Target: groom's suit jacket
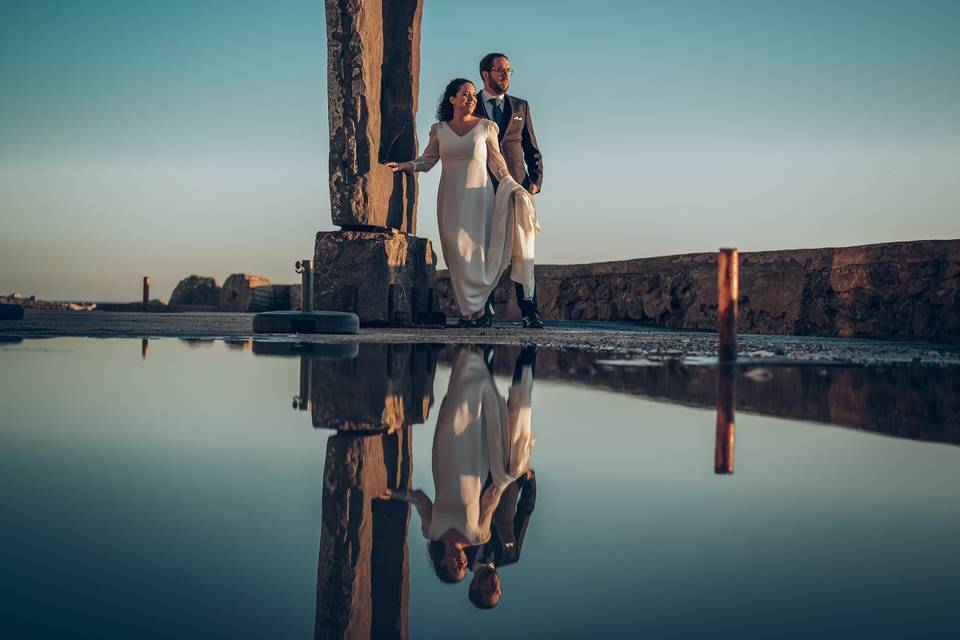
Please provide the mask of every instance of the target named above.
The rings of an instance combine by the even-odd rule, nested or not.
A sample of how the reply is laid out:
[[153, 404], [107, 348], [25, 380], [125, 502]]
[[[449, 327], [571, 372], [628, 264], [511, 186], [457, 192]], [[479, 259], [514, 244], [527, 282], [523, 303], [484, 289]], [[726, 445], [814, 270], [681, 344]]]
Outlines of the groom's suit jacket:
[[[500, 147], [511, 176], [527, 190], [534, 184], [541, 189], [543, 172], [542, 157], [537, 142], [532, 123], [528, 101], [506, 94], [504, 99], [502, 123], [498, 123]], [[490, 103], [483, 104], [479, 98], [475, 111], [476, 115], [493, 120]]]
[[505, 490], [492, 521], [491, 539], [486, 543], [498, 568], [518, 561], [529, 521], [535, 507], [536, 495], [536, 479], [535, 475], [528, 479], [523, 475]]

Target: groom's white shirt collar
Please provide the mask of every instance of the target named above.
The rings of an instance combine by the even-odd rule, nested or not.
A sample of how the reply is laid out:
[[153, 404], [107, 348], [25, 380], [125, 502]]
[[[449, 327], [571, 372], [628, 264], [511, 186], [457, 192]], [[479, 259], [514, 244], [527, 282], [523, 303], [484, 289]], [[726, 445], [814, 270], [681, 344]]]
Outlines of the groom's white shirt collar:
[[494, 95], [487, 92], [484, 88], [480, 93], [482, 102], [486, 113], [492, 116], [491, 108], [489, 104], [489, 99], [494, 99], [505, 100], [505, 93], [498, 95]]

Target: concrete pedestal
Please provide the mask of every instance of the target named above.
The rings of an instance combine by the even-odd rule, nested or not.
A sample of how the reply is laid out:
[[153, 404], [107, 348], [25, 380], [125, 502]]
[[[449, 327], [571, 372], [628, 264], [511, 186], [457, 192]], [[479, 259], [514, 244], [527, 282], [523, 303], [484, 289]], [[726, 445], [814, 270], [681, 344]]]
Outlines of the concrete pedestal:
[[405, 326], [413, 324], [442, 324], [446, 318], [440, 313], [434, 288], [436, 260], [430, 240], [388, 229], [376, 230], [346, 230], [318, 233], [316, 237], [314, 267], [314, 310], [343, 311], [358, 314], [361, 326]]
[[291, 311], [272, 311], [255, 314], [253, 321], [253, 329], [255, 333], [285, 333], [328, 334], [357, 334], [359, 327], [357, 316], [353, 313], [321, 311], [313, 312]]

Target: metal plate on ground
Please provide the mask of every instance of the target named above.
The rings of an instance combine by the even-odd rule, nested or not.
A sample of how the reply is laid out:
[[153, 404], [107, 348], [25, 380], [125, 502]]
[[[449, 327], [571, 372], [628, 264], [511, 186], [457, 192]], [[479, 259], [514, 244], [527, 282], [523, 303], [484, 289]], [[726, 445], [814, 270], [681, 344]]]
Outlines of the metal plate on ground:
[[317, 334], [356, 334], [359, 329], [359, 319], [356, 314], [347, 312], [321, 311], [306, 312], [298, 311], [273, 311], [255, 314], [253, 321], [253, 329], [255, 333], [294, 333]]

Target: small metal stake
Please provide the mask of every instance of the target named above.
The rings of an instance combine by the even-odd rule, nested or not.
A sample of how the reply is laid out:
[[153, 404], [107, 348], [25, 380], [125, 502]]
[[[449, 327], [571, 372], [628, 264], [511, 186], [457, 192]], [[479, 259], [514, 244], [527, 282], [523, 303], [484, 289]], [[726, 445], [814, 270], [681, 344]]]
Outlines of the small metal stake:
[[150, 276], [143, 276], [143, 297], [142, 301], [143, 307], [143, 311], [148, 311], [149, 295], [149, 291], [151, 279]]
[[724, 248], [719, 250], [718, 259], [718, 354], [720, 363], [736, 361], [737, 357], [737, 325], [739, 286], [738, 278], [739, 257], [737, 248]]

